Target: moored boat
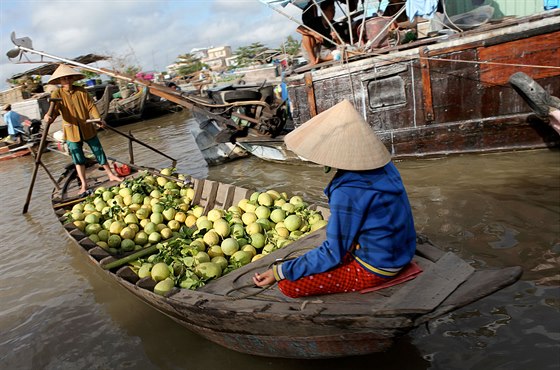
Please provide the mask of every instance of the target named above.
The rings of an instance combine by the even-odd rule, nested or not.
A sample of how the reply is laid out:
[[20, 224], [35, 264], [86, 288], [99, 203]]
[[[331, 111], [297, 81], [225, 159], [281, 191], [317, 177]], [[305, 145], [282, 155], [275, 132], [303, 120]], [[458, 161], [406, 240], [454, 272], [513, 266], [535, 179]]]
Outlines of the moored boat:
[[2, 142], [0, 144], [0, 161], [3, 161], [25, 156], [31, 154], [31, 149], [34, 145], [29, 143], [21, 144], [9, 144]]
[[[251, 279], [255, 272], [264, 270], [277, 260], [296, 256], [319, 244], [325, 237], [325, 228], [313, 232], [252, 262], [210, 281], [195, 290], [174, 288], [162, 296], [153, 292], [156, 282], [150, 277], [139, 278], [132, 265], [114, 265], [121, 259], [95, 243], [82, 231], [72, 223], [65, 223], [67, 210], [82, 199], [76, 199], [78, 187], [73, 166], [59, 180], [58, 189], [53, 192], [53, 207], [65, 229], [92, 262], [110, 277], [138, 298], [190, 330], [218, 344], [236, 351], [262, 356], [310, 359], [358, 355], [383, 351], [390, 347], [394, 340], [421, 324], [476, 301], [515, 282], [521, 276], [521, 268], [515, 267], [490, 270], [477, 270], [453, 253], [444, 251], [431, 244], [427, 238], [419, 238], [417, 253], [414, 259], [415, 266], [422, 272], [413, 279], [377, 291], [359, 292], [294, 299], [285, 297], [274, 287], [264, 289], [255, 287]], [[250, 190], [223, 183], [186, 177], [180, 183], [193, 188], [192, 205], [202, 206], [206, 215], [214, 209], [226, 209], [251, 196]], [[108, 190], [112, 184], [103, 182], [104, 174], [95, 166], [89, 166], [87, 178]], [[317, 207], [327, 219], [328, 209]], [[153, 170], [155, 177], [160, 173]]]

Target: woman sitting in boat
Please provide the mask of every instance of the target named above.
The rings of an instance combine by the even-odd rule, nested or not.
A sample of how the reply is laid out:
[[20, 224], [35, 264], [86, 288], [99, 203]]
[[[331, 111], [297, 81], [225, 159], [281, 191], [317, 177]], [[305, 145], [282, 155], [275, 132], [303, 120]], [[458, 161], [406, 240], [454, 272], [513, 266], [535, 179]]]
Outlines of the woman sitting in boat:
[[416, 235], [412, 213], [407, 194], [398, 171], [391, 161], [391, 156], [383, 144], [350, 102], [344, 101], [318, 115], [286, 136], [285, 143], [295, 153], [311, 161], [330, 168], [338, 168], [337, 173], [324, 191], [328, 197], [331, 214], [326, 231], [327, 238], [320, 246], [295, 259], [278, 264], [261, 274], [257, 273], [253, 278], [255, 285], [263, 287], [278, 281], [278, 285], [283, 294], [292, 297], [358, 291], [384, 284], [397, 275], [413, 258], [416, 247]]
[[334, 0], [327, 0], [320, 4], [322, 15], [317, 15], [316, 6], [312, 1], [304, 10], [302, 16], [302, 21], [304, 25], [297, 28], [297, 32], [302, 35], [302, 43], [305, 59], [312, 65], [322, 62], [333, 60], [332, 50], [337, 46], [328, 39], [336, 37], [331, 30], [331, 25], [335, 15], [335, 9]]

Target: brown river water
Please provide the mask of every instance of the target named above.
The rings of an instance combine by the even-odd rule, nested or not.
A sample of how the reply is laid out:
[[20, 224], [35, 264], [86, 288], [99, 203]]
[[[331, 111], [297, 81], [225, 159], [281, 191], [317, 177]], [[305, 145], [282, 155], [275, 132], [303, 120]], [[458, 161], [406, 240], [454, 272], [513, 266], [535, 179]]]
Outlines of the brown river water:
[[[420, 327], [398, 341], [388, 352], [359, 357], [309, 361], [263, 358], [237, 353], [218, 346], [190, 332], [142, 302], [94, 267], [62, 228], [50, 207], [51, 182], [43, 169], [39, 170], [28, 214], [21, 215], [34, 165], [30, 156], [0, 163], [0, 352], [0, 369], [326, 369], [364, 368], [409, 370], [424, 369], [558, 369], [560, 365], [560, 270], [560, 152], [554, 149], [500, 154], [455, 156], [441, 159], [401, 161], [397, 163], [410, 197], [417, 229], [443, 249], [455, 252], [477, 267], [523, 266], [524, 274], [519, 282], [493, 295]], [[178, 159], [178, 172], [260, 190], [273, 189], [301, 195], [310, 202], [326, 203], [322, 190], [331, 178], [318, 167], [267, 163], [254, 157], [208, 168], [196, 146], [188, 128], [195, 124], [186, 111], [143, 122], [119, 127], [123, 131], [132, 131], [136, 137]], [[101, 132], [100, 138], [108, 155], [127, 161], [127, 140], [113, 133]], [[135, 163], [159, 167], [170, 166], [170, 161], [135, 144]], [[46, 153], [42, 159], [56, 177], [70, 160], [55, 153]]]

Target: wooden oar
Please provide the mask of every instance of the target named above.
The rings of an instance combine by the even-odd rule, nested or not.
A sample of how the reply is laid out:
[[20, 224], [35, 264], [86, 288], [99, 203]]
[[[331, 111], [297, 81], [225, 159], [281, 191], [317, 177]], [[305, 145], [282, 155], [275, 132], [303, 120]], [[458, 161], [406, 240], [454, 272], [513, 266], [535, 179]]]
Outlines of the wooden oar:
[[175, 167], [177, 163], [177, 160], [164, 153], [149, 145], [139, 140], [132, 136], [122, 132], [104, 123], [99, 119], [91, 119], [86, 122], [99, 123], [103, 126], [102, 127], [110, 130], [129, 139], [130, 140], [135, 142], [161, 155], [171, 160], [173, 164], [172, 167]]
[[[35, 164], [25, 204], [24, 205], [22, 213], [24, 214], [27, 213], [32, 194], [33, 189], [37, 174], [38, 169], [41, 164], [42, 166], [41, 157], [43, 152], [46, 145], [46, 141], [51, 122], [46, 122], [46, 126], [43, 131], [40, 143], [37, 154], [35, 158]], [[55, 101], [59, 101], [62, 99], [52, 99], [51, 97], [48, 113], [49, 116], [51, 116], [55, 105]]]

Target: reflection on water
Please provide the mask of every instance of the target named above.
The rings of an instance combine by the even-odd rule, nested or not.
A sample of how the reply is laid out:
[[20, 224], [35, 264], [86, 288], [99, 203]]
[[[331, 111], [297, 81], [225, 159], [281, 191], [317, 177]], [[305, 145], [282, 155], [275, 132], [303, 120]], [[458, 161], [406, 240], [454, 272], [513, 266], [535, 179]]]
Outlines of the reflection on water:
[[[217, 346], [189, 332], [129, 294], [88, 261], [54, 218], [49, 201], [52, 183], [40, 168], [28, 214], [21, 213], [33, 167], [30, 157], [0, 163], [1, 201], [4, 209], [0, 216], [0, 369], [90, 369], [94, 368], [137, 369], [189, 369], [226, 367], [230, 369], [342, 369], [375, 365], [383, 369], [489, 369], [549, 369], [558, 366], [558, 331], [551, 323], [557, 320], [560, 303], [558, 292], [558, 261], [560, 252], [560, 154], [556, 151], [536, 151], [488, 155], [467, 155], [434, 160], [412, 160], [398, 162], [412, 205], [417, 229], [442, 248], [456, 252], [477, 267], [524, 266], [522, 281], [487, 298], [416, 329], [386, 353], [325, 361], [303, 361], [261, 358], [236, 353]], [[205, 164], [189, 132], [188, 113], [179, 113], [146, 122], [118, 127], [123, 133], [130, 131], [139, 139], [177, 159], [179, 172], [259, 190], [271, 188], [302, 196], [310, 202], [327, 203], [322, 191], [333, 175], [323, 173], [322, 168], [267, 163], [252, 157], [209, 169]], [[108, 155], [128, 161], [128, 145], [125, 139], [111, 132], [101, 132], [100, 137]], [[134, 144], [135, 162], [155, 167], [170, 166], [169, 160]], [[69, 159], [47, 152], [42, 158], [56, 177]]]

